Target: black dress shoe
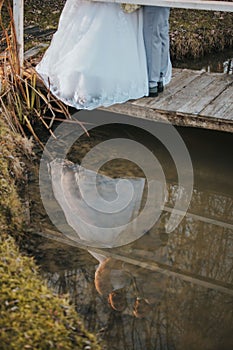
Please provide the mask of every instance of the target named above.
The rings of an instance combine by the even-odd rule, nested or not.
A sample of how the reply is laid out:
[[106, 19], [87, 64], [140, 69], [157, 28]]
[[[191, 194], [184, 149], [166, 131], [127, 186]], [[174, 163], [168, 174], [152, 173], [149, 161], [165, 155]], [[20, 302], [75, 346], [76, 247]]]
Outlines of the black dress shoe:
[[158, 89], [158, 93], [160, 93], [164, 91], [164, 86], [162, 81], [159, 81], [157, 87]]
[[149, 93], [148, 97], [157, 97], [158, 95], [158, 86], [156, 86], [152, 88], [149, 88]]

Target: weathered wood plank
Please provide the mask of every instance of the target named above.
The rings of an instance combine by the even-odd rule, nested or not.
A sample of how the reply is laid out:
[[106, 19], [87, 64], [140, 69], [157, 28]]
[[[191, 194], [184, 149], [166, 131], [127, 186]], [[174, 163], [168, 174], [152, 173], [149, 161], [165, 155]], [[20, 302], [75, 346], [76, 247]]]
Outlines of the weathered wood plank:
[[157, 99], [159, 100], [155, 103], [150, 105], [150, 107], [155, 108], [155, 107], [159, 109], [171, 111], [177, 111], [189, 101], [193, 98], [195, 98], [199, 96], [201, 96], [201, 94], [205, 93], [206, 88], [213, 82], [215, 78], [214, 75], [213, 75], [206, 73], [199, 76], [197, 76], [181, 89], [177, 91], [172, 91], [171, 89], [171, 92], [168, 97], [162, 100]]
[[185, 69], [182, 70], [174, 69], [173, 68], [172, 79], [170, 83], [166, 88], [165, 86], [165, 91], [157, 98], [149, 98], [145, 99], [145, 98], [140, 99], [133, 102], [132, 103], [139, 106], [146, 106], [146, 105], [152, 108], [160, 108], [162, 102], [166, 100], [168, 98], [173, 96], [173, 94], [183, 89], [192, 81], [197, 77], [204, 73], [204, 71], [196, 71]]
[[233, 122], [233, 77], [231, 76], [232, 83], [213, 101], [200, 112], [201, 117], [202, 116], [210, 116], [214, 118], [224, 119], [227, 120], [232, 120]]
[[232, 100], [233, 92], [233, 75], [207, 73], [203, 71], [179, 70], [174, 69], [172, 80], [164, 92], [156, 98], [143, 98], [125, 103], [112, 106], [106, 109], [115, 113], [122, 114], [137, 118], [168, 123], [179, 126], [184, 126], [197, 127], [214, 130], [233, 132], [233, 104]]
[[168, 101], [172, 101], [174, 94], [178, 94], [183, 92], [187, 87], [188, 85], [205, 73], [205, 71], [196, 71], [192, 70], [184, 69], [182, 75], [172, 78], [172, 80], [170, 84], [166, 87], [164, 93], [157, 99], [152, 99], [151, 103], [149, 104], [153, 109], [158, 108], [158, 109], [162, 108], [162, 103], [167, 103]]
[[215, 79], [208, 85], [204, 91], [196, 90], [198, 91], [196, 95], [192, 98], [185, 104], [179, 108], [178, 107], [177, 112], [187, 113], [198, 114], [207, 106], [221, 94], [232, 82], [232, 78], [228, 75], [215, 75]]
[[44, 44], [42, 43], [28, 50], [24, 53], [24, 58], [27, 59], [31, 58], [35, 56], [43, 49], [48, 47], [48, 44]]
[[227, 109], [225, 111], [222, 116], [223, 119], [227, 119], [233, 121], [233, 103], [231, 103]]

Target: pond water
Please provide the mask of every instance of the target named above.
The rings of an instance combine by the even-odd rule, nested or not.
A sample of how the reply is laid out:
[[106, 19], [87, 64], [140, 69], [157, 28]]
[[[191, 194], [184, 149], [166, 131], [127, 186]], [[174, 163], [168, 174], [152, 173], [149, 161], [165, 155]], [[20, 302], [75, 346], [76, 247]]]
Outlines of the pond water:
[[174, 67], [179, 68], [186, 68], [190, 69], [199, 70], [203, 69], [207, 72], [227, 73], [233, 74], [233, 50], [231, 49], [226, 49], [221, 52], [214, 52], [210, 54], [207, 54], [203, 57], [202, 57], [195, 59], [190, 59], [186, 58], [186, 59], [173, 62]]
[[[92, 129], [90, 138], [84, 134], [69, 152], [69, 159], [76, 163], [80, 161], [87, 152], [100, 142], [117, 137], [124, 137], [141, 143], [153, 152], [159, 160], [166, 175], [168, 195], [165, 209], [154, 226], [140, 238], [129, 244], [111, 249], [80, 248], [72, 246], [72, 242], [62, 243], [58, 242], [59, 234], [52, 241], [36, 234], [56, 230], [49, 220], [40, 202], [37, 173], [32, 176], [29, 188], [32, 209], [31, 220], [32, 241], [25, 243], [25, 247], [36, 259], [41, 268], [41, 272], [56, 293], [69, 295], [88, 329], [97, 333], [101, 340], [103, 349], [141, 350], [164, 349], [199, 350], [232, 349], [233, 345], [233, 193], [232, 134], [188, 128], [177, 128], [189, 151], [192, 161], [194, 173], [194, 189], [192, 199], [187, 213], [176, 229], [170, 233], [165, 233], [165, 225], [170, 216], [169, 208], [173, 207], [177, 194], [177, 174], [173, 161], [160, 141], [141, 128], [116, 124]], [[134, 163], [121, 159], [117, 159], [107, 163], [101, 170], [104, 174], [114, 178], [118, 177], [143, 177], [143, 172]], [[151, 130], [159, 125], [148, 122]]]

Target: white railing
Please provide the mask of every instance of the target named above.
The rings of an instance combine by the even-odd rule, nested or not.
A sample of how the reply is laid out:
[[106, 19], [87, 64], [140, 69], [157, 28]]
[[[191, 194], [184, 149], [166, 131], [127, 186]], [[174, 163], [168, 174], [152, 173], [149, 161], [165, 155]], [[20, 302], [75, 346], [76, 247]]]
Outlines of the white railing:
[[[166, 7], [179, 8], [183, 8], [200, 10], [221, 11], [229, 12], [233, 12], [233, 2], [225, 1], [219, 1], [197, 0], [92, 0], [94, 1], [119, 3], [123, 2], [128, 3], [135, 3], [143, 5], [149, 5]], [[19, 59], [21, 68], [23, 66], [24, 54], [24, 42], [23, 38], [24, 28], [24, 0], [13, 0], [13, 6], [15, 26], [16, 33], [17, 39]]]
[[218, 11], [233, 12], [233, 2], [225, 1], [221, 1], [195, 0], [91, 0], [93, 1], [102, 2], [123, 3], [121, 2], [128, 3], [146, 5], [161, 6], [163, 7], [182, 8], [190, 9], [203, 10]]
[[18, 52], [20, 67], [24, 66], [23, 65], [24, 57], [24, 0], [13, 0], [13, 10], [15, 27], [17, 43], [18, 48]]

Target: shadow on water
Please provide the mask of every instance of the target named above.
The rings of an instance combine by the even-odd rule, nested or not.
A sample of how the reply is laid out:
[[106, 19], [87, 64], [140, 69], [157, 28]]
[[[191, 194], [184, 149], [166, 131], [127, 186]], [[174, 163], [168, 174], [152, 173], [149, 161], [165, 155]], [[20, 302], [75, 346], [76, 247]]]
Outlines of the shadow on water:
[[[233, 323], [233, 233], [232, 134], [186, 128], [177, 128], [191, 155], [194, 171], [194, 190], [192, 200], [187, 214], [176, 229], [170, 234], [165, 233], [165, 225], [171, 213], [165, 208], [156, 224], [139, 239], [127, 245], [111, 249], [80, 248], [66, 238], [66, 244], [57, 242], [62, 238], [58, 233], [53, 241], [33, 234], [39, 231], [52, 233], [55, 229], [48, 219], [40, 202], [37, 176], [32, 179], [29, 190], [32, 205], [31, 228], [33, 239], [27, 248], [35, 257], [41, 268], [41, 272], [53, 289], [60, 294], [69, 293], [78, 311], [82, 316], [88, 328], [98, 333], [103, 342], [103, 349], [141, 350], [164, 349], [201, 349], [205, 350], [232, 349], [233, 343], [232, 331]], [[177, 176], [174, 164], [164, 146], [147, 132], [135, 127], [116, 124], [95, 129], [89, 138], [85, 135], [73, 146], [68, 158], [76, 163], [93, 147], [104, 140], [117, 137], [126, 137], [142, 143], [154, 153], [161, 163], [166, 175], [168, 189], [167, 208], [172, 207], [177, 193]], [[142, 177], [143, 173], [134, 163], [120, 159], [109, 162], [101, 169], [104, 174], [113, 177]], [[152, 123], [151, 128], [156, 127], [157, 123]]]

